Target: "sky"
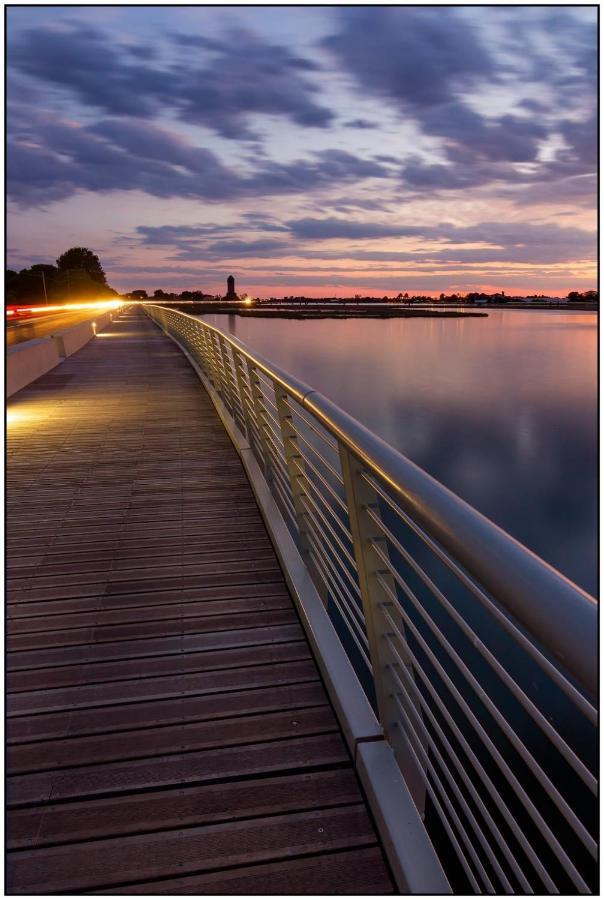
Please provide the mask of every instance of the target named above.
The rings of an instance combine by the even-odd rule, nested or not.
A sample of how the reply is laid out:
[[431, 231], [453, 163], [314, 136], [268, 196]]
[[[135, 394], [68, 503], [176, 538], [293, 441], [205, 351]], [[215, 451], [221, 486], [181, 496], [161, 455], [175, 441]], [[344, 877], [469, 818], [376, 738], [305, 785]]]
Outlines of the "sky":
[[8, 266], [17, 270], [39, 262], [51, 262], [71, 245], [84, 245], [98, 254], [114, 289], [224, 292], [227, 274], [236, 276], [238, 290], [262, 297], [292, 295], [329, 296], [461, 293], [478, 290], [557, 295], [596, 287], [596, 133], [597, 11], [594, 6], [500, 7], [30, 7], [8, 8], [7, 158], [8, 162]]

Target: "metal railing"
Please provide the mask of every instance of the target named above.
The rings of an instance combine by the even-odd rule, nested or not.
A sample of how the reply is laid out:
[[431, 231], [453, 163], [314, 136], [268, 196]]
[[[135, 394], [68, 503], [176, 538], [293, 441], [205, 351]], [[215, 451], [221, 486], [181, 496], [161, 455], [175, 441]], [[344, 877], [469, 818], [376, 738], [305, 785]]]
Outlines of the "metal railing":
[[360, 680], [372, 703], [454, 890], [481, 892], [593, 892], [596, 883], [597, 631], [597, 605], [591, 597], [320, 394], [283, 371], [233, 337], [188, 314], [148, 304], [144, 310], [189, 355], [215, 391], [239, 433], [246, 438]]

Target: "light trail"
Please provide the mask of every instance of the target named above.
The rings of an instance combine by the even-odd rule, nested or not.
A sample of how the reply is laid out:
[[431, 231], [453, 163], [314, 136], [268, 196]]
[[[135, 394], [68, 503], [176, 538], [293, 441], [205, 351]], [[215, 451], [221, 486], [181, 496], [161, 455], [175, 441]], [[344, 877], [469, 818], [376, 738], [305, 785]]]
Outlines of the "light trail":
[[45, 304], [40, 306], [20, 306], [12, 305], [6, 309], [6, 316], [28, 313], [32, 314], [54, 312], [63, 312], [83, 310], [89, 309], [93, 310], [104, 309], [116, 309], [123, 305], [124, 300], [99, 300], [99, 301], [84, 303], [73, 303], [58, 305]]

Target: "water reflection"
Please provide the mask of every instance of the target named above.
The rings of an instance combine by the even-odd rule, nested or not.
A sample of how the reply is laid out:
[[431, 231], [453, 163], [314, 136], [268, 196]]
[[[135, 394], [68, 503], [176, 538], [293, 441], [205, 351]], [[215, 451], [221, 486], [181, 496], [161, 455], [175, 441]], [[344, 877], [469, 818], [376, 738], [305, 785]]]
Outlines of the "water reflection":
[[455, 319], [323, 320], [307, 321], [239, 318], [229, 326], [230, 316], [213, 316], [206, 319], [230, 331], [284, 368], [317, 388], [590, 592], [596, 591], [596, 315], [555, 311], [494, 310], [484, 319]]

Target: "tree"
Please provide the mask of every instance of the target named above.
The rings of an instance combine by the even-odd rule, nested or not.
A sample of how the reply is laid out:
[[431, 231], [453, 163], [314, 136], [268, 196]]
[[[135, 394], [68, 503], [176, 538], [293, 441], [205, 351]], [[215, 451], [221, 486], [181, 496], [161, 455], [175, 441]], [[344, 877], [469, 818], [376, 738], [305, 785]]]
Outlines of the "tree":
[[59, 257], [56, 262], [59, 270], [63, 272], [74, 270], [82, 270], [86, 271], [90, 278], [99, 284], [106, 285], [106, 277], [98, 256], [88, 249], [81, 247], [73, 247], [68, 250]]
[[568, 302], [598, 302], [598, 292], [594, 290], [590, 290], [585, 292], [581, 293], [577, 291], [571, 291], [567, 296]]
[[43, 272], [46, 278], [50, 279], [56, 277], [58, 274], [58, 270], [55, 266], [48, 264], [35, 264], [30, 267], [30, 271], [37, 272]]
[[162, 299], [166, 298], [166, 294], [162, 289], [159, 289], [155, 290], [153, 295], [155, 298]]
[[130, 292], [130, 297], [134, 298], [147, 299], [148, 297], [147, 291], [143, 289], [139, 289]]

